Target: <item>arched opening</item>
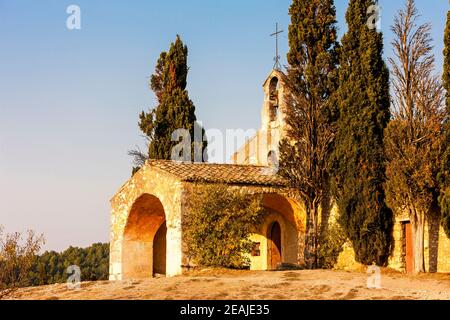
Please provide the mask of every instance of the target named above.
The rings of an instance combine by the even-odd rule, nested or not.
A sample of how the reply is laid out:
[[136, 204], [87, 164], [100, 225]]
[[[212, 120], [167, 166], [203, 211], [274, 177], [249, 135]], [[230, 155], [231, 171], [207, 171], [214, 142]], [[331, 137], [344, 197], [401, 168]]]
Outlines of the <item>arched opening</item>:
[[275, 193], [267, 193], [263, 195], [263, 203], [264, 207], [270, 210], [277, 212], [282, 215], [285, 219], [295, 226], [299, 231], [305, 231], [305, 219], [304, 212], [299, 204], [295, 201], [282, 195]]
[[268, 248], [269, 270], [275, 270], [279, 267], [282, 262], [282, 255], [281, 232], [281, 225], [276, 221], [269, 225], [268, 232]]
[[122, 271], [123, 279], [133, 279], [148, 278], [152, 277], [155, 272], [164, 274], [166, 267], [166, 233], [167, 233], [165, 212], [162, 204], [158, 198], [149, 194], [145, 194], [137, 199], [131, 208], [126, 225], [123, 238], [122, 255]]
[[277, 77], [273, 77], [270, 81], [269, 90], [270, 100], [273, 101], [277, 100], [278, 98], [278, 89], [279, 81]]
[[256, 244], [250, 256], [250, 266], [251, 270], [270, 270], [277, 269], [281, 263], [283, 265], [298, 265], [302, 263], [304, 247], [304, 215], [300, 205], [297, 201], [282, 194], [274, 193], [263, 193], [262, 195], [264, 208], [266, 212], [261, 225], [257, 227], [251, 236], [251, 240]]
[[157, 232], [154, 238], [153, 245], [153, 274], [157, 274], [166, 275], [166, 241], [167, 227], [165, 221], [160, 227]]
[[278, 116], [279, 102], [279, 81], [277, 77], [273, 77], [270, 82], [269, 86], [269, 90], [270, 110], [269, 109], [270, 117], [270, 121], [274, 121], [276, 120]]
[[277, 240], [277, 229], [272, 229], [274, 221], [279, 225], [281, 233], [281, 244], [280, 248], [281, 262], [284, 265], [297, 265], [301, 264], [303, 260], [304, 244], [305, 220], [304, 210], [298, 201], [281, 194], [275, 193], [267, 193], [263, 195], [263, 204], [269, 214], [264, 222], [262, 231], [266, 239], [267, 246], [264, 251], [268, 253], [263, 262], [264, 269], [273, 269], [275, 259], [271, 258], [272, 251], [273, 247], [269, 248], [274, 239]]

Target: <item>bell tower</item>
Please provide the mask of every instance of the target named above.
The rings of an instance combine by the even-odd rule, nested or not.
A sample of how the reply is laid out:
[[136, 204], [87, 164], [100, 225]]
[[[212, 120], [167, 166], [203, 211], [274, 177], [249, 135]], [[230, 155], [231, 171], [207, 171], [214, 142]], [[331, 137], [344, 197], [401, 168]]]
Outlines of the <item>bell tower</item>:
[[285, 136], [285, 130], [286, 126], [285, 122], [286, 106], [285, 98], [287, 89], [286, 84], [286, 75], [283, 73], [280, 58], [278, 44], [279, 43], [278, 36], [285, 31], [278, 29], [278, 22], [275, 31], [271, 36], [276, 38], [276, 55], [274, 59], [275, 65], [263, 85], [264, 95], [264, 101], [262, 111], [262, 122], [261, 127], [257, 134], [248, 141], [230, 158], [233, 164], [246, 164], [275, 167], [278, 165], [279, 153], [279, 143]]
[[284, 124], [284, 116], [286, 105], [284, 97], [286, 92], [285, 87], [286, 75], [282, 71], [276, 70], [272, 70], [268, 77], [263, 85], [264, 95], [264, 102], [262, 112], [262, 128], [267, 130], [271, 129], [282, 128]]
[[279, 143], [284, 136], [286, 106], [285, 99], [286, 89], [285, 85], [286, 81], [286, 76], [282, 71], [274, 69], [269, 75], [263, 85], [264, 95], [264, 101], [262, 111], [262, 118], [261, 133], [266, 136], [268, 164], [270, 165], [270, 162], [278, 159], [278, 151]]
[[248, 164], [266, 166], [273, 166], [278, 164], [279, 155], [278, 151], [279, 147], [279, 143], [285, 134], [285, 116], [286, 106], [285, 99], [286, 89], [285, 85], [286, 81], [286, 76], [281, 70], [273, 69], [263, 84], [264, 100], [262, 110], [262, 122], [261, 127], [257, 134], [252, 138], [232, 156], [231, 163], [238, 164]]

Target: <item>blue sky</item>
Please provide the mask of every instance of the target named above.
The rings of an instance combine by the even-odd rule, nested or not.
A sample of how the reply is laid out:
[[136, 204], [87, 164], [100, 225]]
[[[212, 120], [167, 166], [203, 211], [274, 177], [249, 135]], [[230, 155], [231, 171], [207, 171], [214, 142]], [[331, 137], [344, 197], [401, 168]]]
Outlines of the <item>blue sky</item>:
[[[274, 40], [269, 37], [277, 21], [285, 31], [289, 23], [288, 10], [291, 0], [220, 0], [216, 1], [184, 0], [149, 1], [63, 0], [0, 0], [0, 223], [9, 231], [32, 229], [45, 234], [47, 241], [46, 248], [60, 250], [72, 245], [85, 246], [98, 241], [107, 242], [109, 233], [109, 200], [115, 192], [130, 176], [131, 160], [126, 151], [143, 141], [137, 126], [137, 115], [142, 110], [154, 106], [155, 100], [147, 85], [159, 53], [167, 48], [178, 32], [189, 47], [189, 93], [197, 108], [197, 116], [208, 129], [258, 128], [263, 97], [261, 86], [273, 65]], [[438, 70], [442, 70], [443, 33], [448, 0], [416, 0], [424, 21], [432, 22]], [[389, 28], [395, 13], [404, 3], [399, 0], [382, 0], [382, 29], [385, 34], [385, 54], [391, 55], [391, 34]], [[71, 3], [81, 7], [81, 30], [70, 31], [66, 28], [67, 8]], [[348, 0], [336, 0], [340, 34], [346, 30], [344, 15]], [[287, 31], [280, 37], [280, 49], [284, 64], [287, 50]]]

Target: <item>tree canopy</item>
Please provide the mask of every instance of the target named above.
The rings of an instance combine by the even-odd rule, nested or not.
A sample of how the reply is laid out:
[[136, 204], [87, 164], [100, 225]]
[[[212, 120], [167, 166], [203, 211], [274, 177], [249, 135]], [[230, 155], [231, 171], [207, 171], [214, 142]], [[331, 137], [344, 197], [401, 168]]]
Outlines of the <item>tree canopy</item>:
[[405, 8], [399, 12], [395, 18], [392, 29], [395, 36], [393, 42], [394, 54], [390, 61], [392, 66], [394, 99], [393, 110], [393, 118], [388, 127], [385, 140], [388, 159], [387, 174], [387, 187], [389, 204], [401, 214], [407, 213], [413, 229], [414, 259], [415, 272], [424, 272], [424, 235], [425, 221], [432, 221], [438, 219], [437, 198], [439, 194], [439, 188], [437, 177], [440, 167], [444, 109], [443, 110], [444, 93], [439, 75], [434, 74], [435, 68], [435, 62], [432, 50], [431, 25], [427, 23], [418, 25], [419, 14], [413, 0], [407, 0]]
[[70, 247], [61, 253], [53, 251], [48, 251], [36, 257], [28, 277], [29, 285], [36, 286], [66, 282], [70, 274], [67, 273], [67, 267], [74, 265], [80, 267], [81, 273], [81, 281], [90, 281], [107, 280], [109, 275], [109, 243], [104, 244], [98, 243], [86, 248]]
[[[195, 114], [195, 107], [193, 103], [190, 99], [186, 89], [188, 72], [188, 49], [179, 36], [177, 36], [176, 41], [171, 44], [169, 51], [161, 53], [156, 65], [155, 72], [152, 76], [150, 82], [150, 88], [154, 91], [158, 103], [157, 107], [147, 112], [142, 112], [139, 116], [139, 127], [147, 139], [148, 143], [148, 153], [143, 153], [138, 150], [132, 150], [129, 154], [135, 157], [135, 162], [138, 167], [142, 166], [147, 159], [153, 159], [172, 160], [172, 153], [175, 146], [180, 142], [175, 139], [181, 138], [172, 135], [178, 130], [183, 129], [188, 131], [192, 146], [189, 150], [184, 150], [187, 154], [183, 154], [183, 159], [189, 161], [200, 162], [207, 161], [206, 153], [207, 143], [204, 139], [205, 134], [204, 130], [197, 122], [197, 118]], [[197, 137], [194, 133], [198, 132]]]
[[445, 138], [443, 146], [444, 153], [443, 153], [441, 169], [439, 176], [439, 178], [441, 185], [441, 195], [439, 200], [442, 214], [442, 224], [446, 232], [448, 237], [450, 237], [450, 9], [447, 15], [447, 22], [445, 31], [444, 42], [445, 47], [444, 50], [444, 65], [443, 84], [446, 91], [446, 109]]
[[377, 4], [375, 0], [351, 0], [346, 15], [348, 30], [343, 37], [340, 51], [339, 88], [336, 95], [338, 103], [338, 114], [337, 129], [333, 159], [333, 191], [339, 210], [339, 220], [352, 244], [358, 262], [368, 265], [375, 263], [381, 266], [386, 266], [393, 247], [392, 231], [393, 225], [393, 211], [386, 205], [384, 188], [385, 176], [385, 153], [383, 141], [385, 128], [390, 120], [389, 71], [383, 59], [383, 35], [374, 28], [370, 28], [368, 22], [371, 17], [370, 9]]
[[[319, 208], [326, 197], [329, 183], [329, 157], [334, 138], [334, 132], [332, 115], [333, 109], [332, 95], [336, 88], [337, 52], [336, 11], [333, 0], [294, 0], [290, 8], [291, 23], [289, 27], [289, 47], [288, 60], [289, 64], [286, 84], [288, 93], [285, 97], [287, 108], [285, 112], [285, 118], [287, 126], [286, 137], [280, 144], [280, 174], [286, 177], [299, 192], [305, 203], [307, 218], [307, 232], [305, 240], [305, 263], [308, 268], [318, 268], [319, 224]], [[323, 224], [327, 220], [322, 217]]]

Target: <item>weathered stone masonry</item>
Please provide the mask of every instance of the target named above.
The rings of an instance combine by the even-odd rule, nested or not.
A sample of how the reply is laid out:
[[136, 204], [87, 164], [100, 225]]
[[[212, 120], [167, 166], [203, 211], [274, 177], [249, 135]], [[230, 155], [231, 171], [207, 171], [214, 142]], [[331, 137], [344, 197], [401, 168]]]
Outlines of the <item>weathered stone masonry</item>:
[[[279, 243], [280, 248], [279, 257], [281, 263], [302, 264], [305, 228], [305, 214], [302, 203], [295, 191], [286, 187], [287, 182], [272, 172], [271, 166], [277, 162], [279, 141], [286, 136], [285, 111], [287, 107], [284, 97], [286, 93], [284, 82], [286, 77], [280, 70], [273, 70], [263, 84], [264, 96], [261, 130], [234, 154], [231, 160], [234, 165], [201, 164], [181, 163], [166, 161], [150, 161], [121, 188], [111, 201], [112, 209], [110, 243], [110, 280], [120, 280], [134, 278], [146, 278], [158, 273], [174, 276], [183, 273], [183, 267], [188, 264], [182, 230], [183, 216], [188, 214], [187, 205], [189, 191], [198, 183], [226, 184], [231, 188], [240, 188], [250, 193], [264, 194], [264, 205], [270, 213], [252, 236], [252, 240], [259, 245], [250, 258], [252, 270], [267, 270], [273, 268], [273, 252], [274, 242], [269, 232], [275, 224], [280, 228]], [[427, 271], [450, 272], [450, 241], [437, 221], [429, 221], [425, 231], [425, 258]], [[408, 222], [407, 218], [397, 214], [397, 219], [394, 229], [394, 251], [389, 262], [389, 267], [406, 272], [405, 241], [405, 227]], [[362, 266], [355, 262], [353, 249], [348, 242], [344, 247], [335, 267], [349, 269]], [[332, 219], [336, 219], [339, 210], [335, 206], [330, 209]]]
[[304, 212], [296, 192], [286, 187], [283, 179], [273, 174], [269, 167], [231, 165], [197, 164], [166, 161], [150, 161], [122, 187], [112, 200], [111, 235], [110, 280], [119, 280], [151, 277], [155, 273], [163, 273], [170, 277], [183, 273], [183, 267], [190, 263], [187, 259], [188, 254], [184, 250], [182, 228], [183, 216], [189, 214], [187, 204], [189, 191], [198, 184], [226, 184], [231, 188], [239, 188], [251, 194], [263, 194], [263, 206], [271, 212], [252, 237], [254, 241], [260, 244], [260, 254], [250, 257], [252, 270], [267, 270], [271, 268], [269, 247], [270, 241], [267, 236], [269, 226], [275, 222], [279, 223], [281, 230], [281, 263], [301, 264], [303, 255], [303, 237], [305, 221]]

